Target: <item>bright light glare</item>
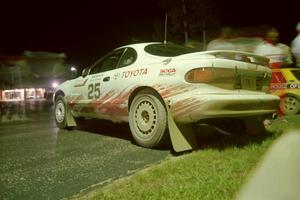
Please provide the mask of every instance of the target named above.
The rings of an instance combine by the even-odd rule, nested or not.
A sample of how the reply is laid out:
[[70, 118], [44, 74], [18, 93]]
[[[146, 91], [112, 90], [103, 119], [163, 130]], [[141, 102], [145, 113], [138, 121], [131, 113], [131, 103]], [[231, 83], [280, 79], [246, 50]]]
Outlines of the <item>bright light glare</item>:
[[76, 68], [75, 67], [71, 67], [70, 70], [72, 71], [76, 71]]
[[53, 88], [55, 88], [59, 85], [58, 84], [57, 82], [53, 82], [52, 85]]

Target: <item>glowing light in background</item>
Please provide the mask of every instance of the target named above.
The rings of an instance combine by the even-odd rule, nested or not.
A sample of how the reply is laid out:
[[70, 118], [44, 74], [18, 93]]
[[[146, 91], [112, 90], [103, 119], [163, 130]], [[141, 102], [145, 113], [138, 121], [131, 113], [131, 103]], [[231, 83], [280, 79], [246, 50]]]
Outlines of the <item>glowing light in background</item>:
[[59, 85], [58, 82], [54, 82], [56, 81], [52, 82], [52, 87], [55, 88]]
[[72, 79], [76, 78], [77, 74], [77, 67], [73, 65], [74, 66], [70, 66], [71, 75], [70, 78]]

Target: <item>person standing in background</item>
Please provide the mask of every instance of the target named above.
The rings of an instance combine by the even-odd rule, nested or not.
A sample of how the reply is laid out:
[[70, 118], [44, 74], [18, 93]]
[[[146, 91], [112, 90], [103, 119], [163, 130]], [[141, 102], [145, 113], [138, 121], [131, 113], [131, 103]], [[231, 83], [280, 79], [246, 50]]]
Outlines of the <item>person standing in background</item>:
[[291, 51], [293, 55], [293, 56], [295, 59], [295, 65], [296, 67], [300, 67], [300, 20], [296, 26], [296, 29], [298, 33], [297, 35], [291, 43]]
[[207, 46], [207, 50], [235, 50], [235, 46], [230, 42], [227, 40], [230, 38], [231, 34], [231, 28], [227, 27], [221, 29], [219, 37], [209, 42]]
[[265, 56], [270, 59], [269, 63], [269, 67], [272, 68], [279, 68], [288, 66], [293, 63], [292, 62], [291, 54], [289, 46], [278, 42], [279, 35], [278, 31], [274, 28], [272, 28], [272, 29], [268, 31], [264, 39], [264, 41], [255, 48], [254, 53], [260, 55]]

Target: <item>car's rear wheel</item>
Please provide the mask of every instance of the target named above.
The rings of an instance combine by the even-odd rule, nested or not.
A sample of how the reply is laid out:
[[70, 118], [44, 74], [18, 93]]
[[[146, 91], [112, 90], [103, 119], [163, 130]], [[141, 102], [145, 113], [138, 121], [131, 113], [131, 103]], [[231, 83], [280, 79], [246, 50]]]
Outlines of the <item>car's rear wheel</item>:
[[56, 99], [55, 104], [54, 115], [55, 113], [55, 121], [58, 127], [63, 129], [65, 128], [69, 128], [67, 127], [66, 114], [67, 108], [63, 96], [59, 95]]
[[291, 115], [296, 114], [300, 111], [300, 102], [299, 100], [292, 96], [285, 96], [281, 98], [280, 103], [280, 110], [283, 114], [287, 115]]
[[161, 146], [166, 144], [169, 140], [168, 128], [167, 121], [167, 112], [162, 101], [159, 96], [150, 90], [146, 89], [139, 92], [134, 98], [130, 106], [129, 117], [129, 123], [132, 135], [137, 144], [142, 145], [140, 146], [151, 148]]

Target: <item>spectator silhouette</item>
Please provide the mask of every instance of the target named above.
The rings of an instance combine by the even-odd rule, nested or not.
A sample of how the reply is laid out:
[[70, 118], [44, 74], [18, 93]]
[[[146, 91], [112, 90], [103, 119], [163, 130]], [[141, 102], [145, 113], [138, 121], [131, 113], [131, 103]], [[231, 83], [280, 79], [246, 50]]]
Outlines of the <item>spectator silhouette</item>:
[[277, 30], [278, 29], [272, 28], [266, 34], [263, 42], [261, 43], [255, 48], [254, 53], [268, 57], [270, 59], [269, 63], [269, 67], [272, 68], [279, 68], [290, 65], [292, 63], [290, 50], [289, 46], [286, 45], [281, 43], [278, 43], [279, 35], [279, 34]]
[[220, 29], [220, 33], [219, 37], [209, 42], [207, 46], [207, 50], [235, 50], [235, 46], [230, 42], [228, 40], [231, 36], [231, 28], [227, 27]]
[[300, 20], [296, 26], [296, 29], [298, 33], [297, 35], [291, 43], [291, 51], [294, 58], [295, 59], [295, 63], [296, 67], [300, 67]]

